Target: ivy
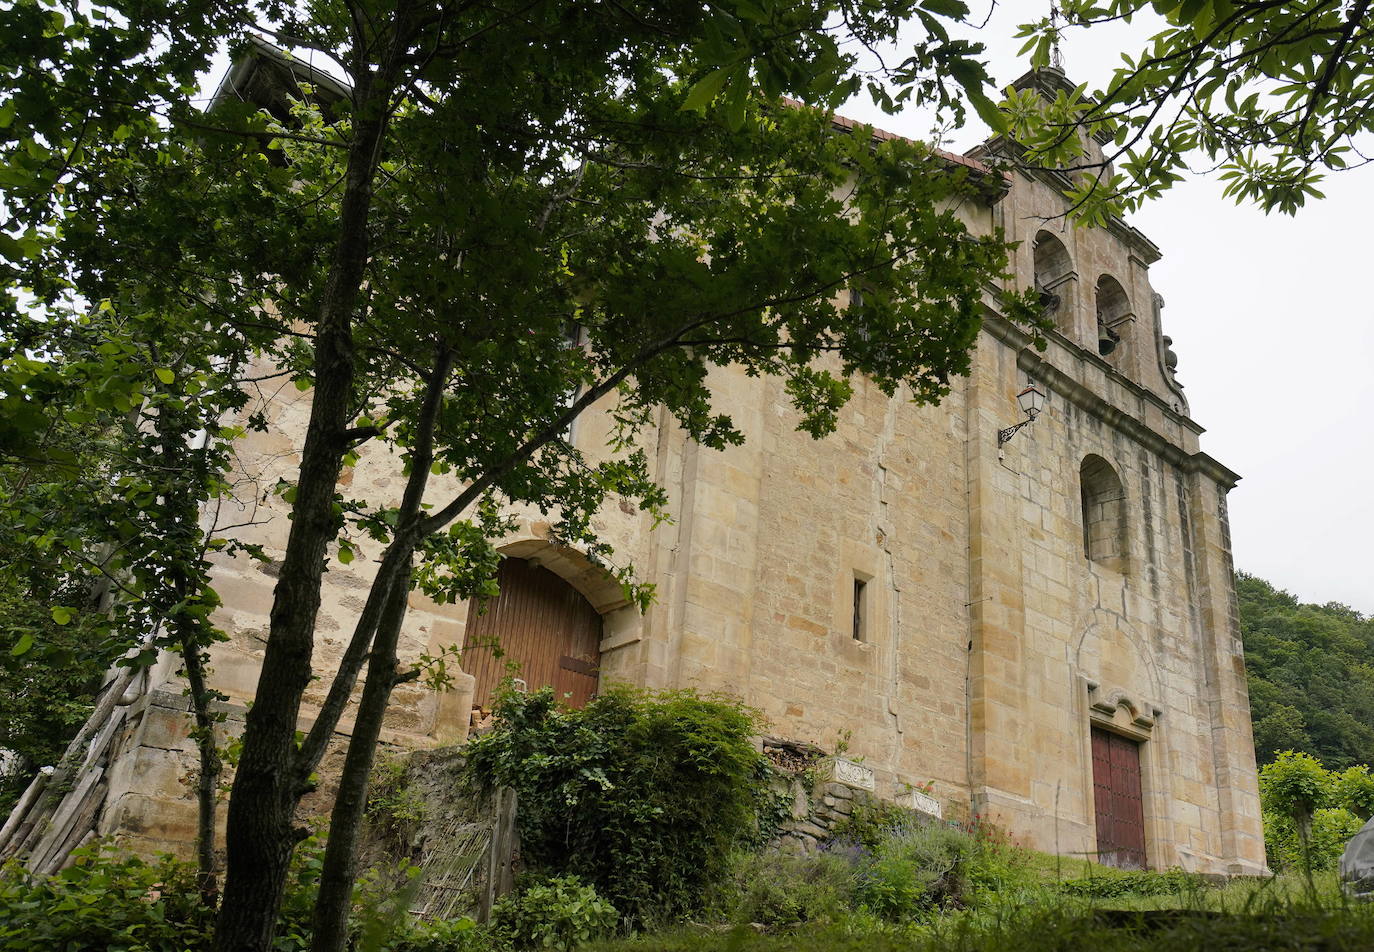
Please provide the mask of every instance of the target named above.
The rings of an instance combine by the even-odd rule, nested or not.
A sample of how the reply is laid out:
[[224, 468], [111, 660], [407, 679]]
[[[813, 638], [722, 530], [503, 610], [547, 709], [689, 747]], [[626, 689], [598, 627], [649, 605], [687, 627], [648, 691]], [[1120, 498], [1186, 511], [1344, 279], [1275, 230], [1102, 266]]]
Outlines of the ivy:
[[685, 691], [651, 693], [618, 686], [593, 699], [583, 711], [562, 708], [549, 688], [532, 694], [505, 693], [497, 702], [497, 728], [467, 745], [469, 776], [481, 786], [512, 786], [517, 792], [522, 856], [536, 871], [578, 876], [612, 904], [630, 925], [656, 925], [679, 920], [698, 908], [709, 885], [725, 877], [733, 848], [755, 841], [771, 807], [769, 772], [752, 739], [760, 726], [757, 714], [728, 698]]

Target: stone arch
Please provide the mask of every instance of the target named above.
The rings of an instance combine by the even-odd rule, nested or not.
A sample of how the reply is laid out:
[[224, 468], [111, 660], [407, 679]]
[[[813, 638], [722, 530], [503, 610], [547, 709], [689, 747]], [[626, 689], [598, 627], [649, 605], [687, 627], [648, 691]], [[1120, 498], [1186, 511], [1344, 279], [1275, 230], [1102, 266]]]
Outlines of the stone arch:
[[585, 597], [602, 616], [631, 605], [621, 584], [603, 567], [575, 548], [557, 543], [549, 539], [536, 537], [515, 540], [496, 547], [501, 556], [525, 559], [559, 576]]
[[1078, 636], [1071, 659], [1073, 670], [1085, 682], [1093, 710], [1112, 715], [1119, 710], [1129, 715], [1129, 720], [1146, 719], [1152, 724], [1160, 712], [1156, 706], [1161, 697], [1162, 681], [1156, 660], [1135, 628], [1122, 616], [1097, 608]]
[[1035, 287], [1046, 312], [1053, 315], [1057, 329], [1067, 335], [1074, 336], [1074, 322], [1073, 291], [1076, 280], [1072, 259], [1067, 248], [1059, 238], [1048, 231], [1042, 230], [1035, 235], [1033, 246], [1033, 263]]
[[1126, 496], [1124, 486], [1114, 467], [1104, 457], [1089, 453], [1082, 461], [1080, 468], [1080, 487], [1083, 549], [1086, 559], [1123, 574], [1127, 571], [1127, 541]]
[[473, 701], [477, 707], [489, 707], [494, 689], [509, 672], [529, 691], [550, 686], [572, 706], [581, 707], [599, 690], [606, 617], [631, 605], [619, 583], [604, 569], [582, 553], [548, 539], [520, 539], [497, 547], [503, 558], [498, 574], [499, 595], [483, 603], [470, 603], [464, 633], [462, 667], [475, 678]]
[[1094, 299], [1096, 318], [1098, 352], [1118, 366], [1123, 365], [1128, 358], [1134, 343], [1132, 339], [1135, 318], [1129, 297], [1121, 283], [1110, 274], [1102, 274], [1097, 281]]

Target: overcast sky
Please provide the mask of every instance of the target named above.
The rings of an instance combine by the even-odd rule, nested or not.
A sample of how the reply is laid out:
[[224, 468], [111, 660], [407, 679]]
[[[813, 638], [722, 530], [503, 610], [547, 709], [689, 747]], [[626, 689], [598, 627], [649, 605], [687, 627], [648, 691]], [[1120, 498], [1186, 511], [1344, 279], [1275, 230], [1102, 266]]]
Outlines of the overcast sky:
[[[1172, 337], [1193, 418], [1206, 428], [1202, 448], [1244, 477], [1230, 497], [1235, 564], [1310, 602], [1339, 601], [1374, 615], [1374, 297], [1374, 247], [1369, 219], [1374, 211], [1374, 167], [1329, 177], [1321, 187], [1327, 196], [1291, 218], [1232, 204], [1213, 180], [1193, 179], [1174, 188], [1130, 220], [1162, 249], [1164, 258], [1150, 268], [1151, 284], [1164, 296], [1163, 331]], [[1068, 35], [1063, 46], [1065, 70], [1071, 81], [1099, 86], [1120, 62], [1120, 51], [1138, 46], [1154, 24], [1136, 24]], [[988, 26], [973, 35], [987, 44], [989, 69], [999, 84], [1007, 84], [1029, 68], [1013, 37], [1016, 24], [1049, 5], [1018, 0], [995, 10]], [[914, 138], [929, 138], [929, 119], [915, 115], [883, 116], [862, 96], [845, 108], [848, 115]], [[958, 152], [972, 147], [986, 132], [969, 128], [946, 145]], [[988, 0], [969, 0], [980, 20]]]

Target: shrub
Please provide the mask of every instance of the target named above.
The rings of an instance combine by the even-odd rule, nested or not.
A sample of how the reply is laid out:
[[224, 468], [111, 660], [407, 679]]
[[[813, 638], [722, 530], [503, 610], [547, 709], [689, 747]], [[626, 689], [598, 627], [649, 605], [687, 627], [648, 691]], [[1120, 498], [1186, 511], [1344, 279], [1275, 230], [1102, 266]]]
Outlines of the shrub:
[[497, 728], [467, 745], [469, 775], [483, 787], [512, 786], [519, 795], [518, 819], [523, 858], [532, 869], [552, 874], [572, 874], [591, 884], [633, 925], [676, 921], [698, 908], [707, 886], [727, 876], [732, 849], [757, 839], [760, 811], [770, 802], [766, 768], [751, 739], [760, 728], [758, 715], [733, 700], [686, 691], [650, 693], [617, 686], [600, 695], [579, 712], [562, 709], [549, 689], [527, 695], [508, 693], [497, 702]]
[[726, 899], [721, 910], [724, 918], [742, 922], [758, 923], [771, 928], [786, 927], [807, 923], [832, 922], [845, 918], [853, 902], [859, 879], [857, 857], [828, 851], [805, 856], [770, 853], [737, 855], [730, 882], [731, 894]]
[[408, 848], [415, 833], [426, 817], [426, 805], [422, 796], [410, 785], [406, 758], [394, 755], [383, 755], [377, 762], [369, 782], [365, 813], [369, 825], [384, 841], [401, 850]]
[[1354, 765], [1334, 777], [1334, 797], [1338, 804], [1357, 816], [1367, 820], [1374, 816], [1374, 779], [1367, 765]]
[[1163, 872], [1135, 871], [1103, 872], [1103, 874], [1061, 881], [1057, 887], [1060, 892], [1068, 895], [1099, 899], [1132, 896], [1154, 896], [1190, 894], [1207, 886], [1206, 879], [1177, 869]]
[[[1342, 807], [1318, 808], [1311, 817], [1308, 844], [1311, 866], [1314, 872], [1335, 870], [1347, 842], [1363, 826], [1363, 822], [1357, 815]], [[1285, 817], [1266, 813], [1264, 828], [1269, 861], [1272, 867], [1279, 870], [1304, 870], [1303, 845], [1295, 821]]]
[[1304, 753], [1286, 751], [1260, 769], [1260, 789], [1267, 856], [1271, 867], [1280, 870], [1303, 870], [1307, 858], [1313, 871], [1334, 870], [1347, 842], [1358, 831], [1374, 809], [1374, 781], [1367, 766], [1357, 765], [1338, 773], [1328, 771], [1314, 758]]
[[856, 802], [853, 813], [835, 828], [835, 850], [847, 843], [874, 856], [868, 876], [874, 877], [869, 905], [887, 917], [901, 918], [936, 905], [971, 905], [981, 893], [1033, 886], [1036, 878], [1026, 869], [1024, 858], [1001, 829], [977, 816], [965, 823], [950, 825], [929, 820], [908, 809], [881, 801]]
[[1289, 750], [1280, 753], [1274, 761], [1262, 767], [1258, 777], [1263, 808], [1303, 823], [1317, 810], [1328, 805], [1333, 795], [1333, 778], [1315, 758], [1308, 754]]
[[126, 952], [194, 952], [209, 948], [214, 913], [200, 904], [192, 869], [168, 859], [153, 865], [134, 858], [117, 859], [97, 850], [78, 851], [74, 864], [50, 878], [32, 878], [12, 864], [0, 876], [0, 952], [30, 952], [41, 948], [69, 952], [103, 952], [116, 949]]
[[919, 818], [914, 811], [887, 801], [868, 799], [855, 799], [851, 814], [835, 825], [832, 835], [835, 840], [853, 842], [873, 852], [895, 834], [918, 828], [928, 822]]
[[977, 850], [974, 839], [965, 832], [943, 825], [920, 825], [894, 833], [879, 844], [872, 862], [865, 871], [859, 890], [860, 901], [880, 917], [893, 921], [901, 921], [915, 917], [928, 909], [963, 906], [970, 890], [970, 872]]
[[486, 952], [497, 948], [496, 940], [490, 931], [477, 925], [474, 920], [465, 917], [458, 919], [416, 924], [394, 940], [387, 952]]
[[609, 936], [614, 932], [619, 916], [613, 905], [597, 896], [595, 889], [582, 883], [576, 876], [554, 877], [502, 898], [493, 908], [491, 932], [517, 949], [541, 948], [565, 952], [591, 940]]
[[299, 844], [292, 855], [287, 883], [278, 917], [278, 925], [273, 947], [275, 952], [304, 952], [310, 948], [312, 915], [323, 863], [324, 846], [320, 836], [316, 834], [308, 837]]

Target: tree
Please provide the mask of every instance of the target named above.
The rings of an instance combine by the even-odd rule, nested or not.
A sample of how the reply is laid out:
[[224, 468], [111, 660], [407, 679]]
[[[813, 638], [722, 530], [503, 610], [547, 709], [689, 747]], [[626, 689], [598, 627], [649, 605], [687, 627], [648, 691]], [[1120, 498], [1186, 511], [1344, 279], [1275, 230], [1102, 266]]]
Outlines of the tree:
[[[249, 713], [228, 815], [228, 863], [216, 939], [218, 949], [268, 949], [296, 831], [292, 816], [365, 667], [366, 676], [333, 815], [315, 923], [317, 949], [342, 948], [358, 826], [380, 723], [394, 685], [418, 673], [398, 670], [395, 647], [412, 585], [438, 598], [464, 598], [490, 586], [504, 503], [527, 502], [557, 515], [559, 537], [610, 561], [591, 519], [606, 498], [620, 495], [659, 515], [665, 501], [635, 440], [660, 407], [698, 442], [718, 450], [743, 439], [727, 415], [712, 406], [708, 369], [719, 364], [782, 377], [810, 433], [829, 432], [858, 372], [924, 403], [944, 396], [948, 374], [966, 372], [985, 293], [1006, 266], [1001, 238], [969, 236], [955, 207], [982, 197], [989, 186], [919, 144], [836, 133], [826, 111], [782, 102], [787, 93], [825, 107], [868, 82], [878, 100], [954, 106], [948, 74], [986, 107], [976, 49], [948, 38], [940, 18], [965, 14], [962, 4], [735, 2], [703, 7], [646, 4], [339, 2], [304, 6], [211, 4], [192, 25], [172, 6], [97, 21], [75, 4], [56, 33], [49, 14], [15, 16], [45, 57], [43, 69], [21, 68], [17, 110], [40, 111], [35, 91], [67, 93], [62, 114], [4, 147], [20, 182], [3, 254], [49, 309], [66, 295], [149, 306], [179, 327], [207, 326], [184, 316], [208, 312], [233, 342], [266, 327], [249, 345], [312, 390], [310, 419], [291, 499], [291, 534], [281, 563], [257, 698]], [[333, 103], [304, 83], [289, 88], [290, 114], [225, 103], [208, 117], [189, 108], [186, 77], [211, 29], [239, 37], [262, 32], [333, 62], [347, 81]], [[371, 589], [314, 728], [296, 741], [325, 563], [354, 556], [344, 530], [365, 532], [385, 545]], [[338, 492], [340, 470], [371, 441], [393, 446], [407, 478], [400, 502], [373, 507]], [[879, 44], [910, 16], [928, 33], [899, 68], [866, 79], [844, 43]], [[619, 429], [606, 453], [585, 457], [565, 439], [570, 422], [609, 400]], [[465, 488], [449, 498], [427, 499], [431, 472], [447, 472]], [[1034, 319], [1028, 295], [1002, 301], [1009, 318]], [[130, 183], [126, 163], [168, 173]], [[863, 309], [848, 307], [850, 287], [863, 286]], [[208, 194], [203, 207], [188, 199], [192, 182]]]
[[[1059, 34], [1158, 13], [1164, 25], [1138, 54], [1123, 54], [1124, 63], [1101, 90], [1065, 90], [1047, 104], [1029, 90], [1011, 93], [1004, 103], [1010, 135], [1028, 148], [1024, 160], [1030, 164], [1081, 172], [1073, 192], [1083, 219], [1096, 222], [1158, 195], [1190, 171], [1217, 172], [1229, 197], [1293, 215], [1309, 197], [1321, 198], [1317, 186], [1327, 173], [1369, 164], [1374, 117], [1374, 8], [1368, 0], [1301, 0], [1289, 3], [1249, 0], [1061, 0], [1062, 22], [1056, 13], [1021, 27], [1034, 67], [1048, 67]], [[1087, 150], [1088, 138], [1106, 143], [1100, 160]]]
[[[0, 456], [0, 477], [9, 482], [0, 496], [0, 540], [15, 611], [7, 614], [8, 656], [16, 681], [13, 699], [32, 698], [18, 710], [34, 715], [68, 692], [36, 693], [48, 681], [69, 684], [92, 700], [107, 664], [116, 660], [127, 676], [154, 663], [160, 649], [180, 654], [200, 752], [198, 853], [201, 886], [208, 902], [214, 897], [215, 810], [220, 768], [212, 704], [221, 696], [206, 684], [205, 648], [223, 636], [209, 621], [218, 599], [209, 584], [210, 550], [235, 550], [217, 515], [203, 510], [228, 488], [229, 446], [236, 433], [218, 425], [224, 413], [247, 402], [246, 381], [237, 371], [246, 341], [232, 335], [205, 349], [205, 315], [183, 305], [160, 314], [153, 295], [126, 286], [86, 314], [73, 314], [58, 304], [47, 308], [44, 336], [13, 334], [0, 365], [0, 378], [13, 423]], [[36, 838], [81, 769], [97, 758], [81, 744], [61, 753], [82, 719], [67, 719], [58, 747], [46, 761], [57, 769], [28, 821]], [[4, 848], [12, 855], [27, 851], [38, 840], [18, 837]], [[44, 867], [65, 860], [65, 852], [40, 860]], [[146, 180], [150, 172], [141, 168], [131, 181]], [[116, 692], [117, 677], [104, 690]], [[171, 315], [190, 323], [162, 320]]]
[[1325, 769], [1318, 760], [1306, 754], [1286, 750], [1260, 769], [1260, 788], [1267, 851], [1274, 868], [1292, 868], [1301, 864], [1311, 885], [1311, 872], [1334, 869], [1347, 843], [1374, 812], [1374, 781], [1367, 766], [1357, 765], [1339, 773]]
[[1374, 707], [1374, 670], [1367, 661], [1374, 648], [1374, 623], [1343, 604], [1307, 605], [1261, 579], [1241, 573], [1237, 577], [1238, 604], [1244, 642], [1257, 760], [1263, 764], [1285, 749], [1306, 752], [1337, 770], [1374, 759], [1374, 722], [1369, 713]]

